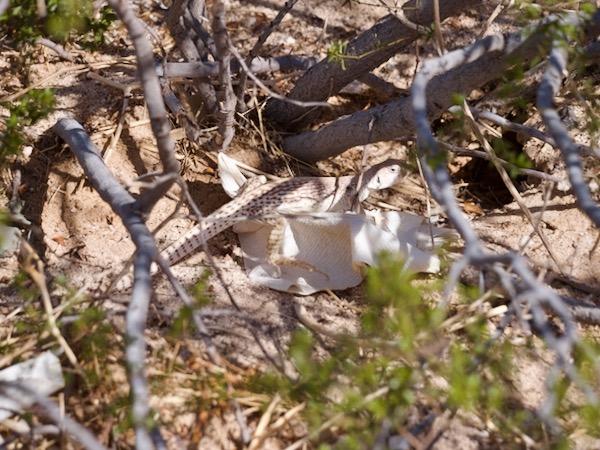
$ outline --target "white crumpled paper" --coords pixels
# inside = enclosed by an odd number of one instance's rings
[[[45,352],[31,359],[6,368],[0,371],[0,381],[4,381],[20,383],[24,387],[40,396],[47,396],[63,388],[64,386],[64,380],[59,359],[52,352]],[[2,392],[0,392],[0,421],[10,417],[17,412],[21,412],[36,402],[34,397],[25,393],[21,390],[17,388],[8,387]]]
[[[285,227],[282,247],[279,251],[282,257],[291,262],[276,266],[270,263],[267,252],[268,239],[273,226],[254,221],[246,221],[236,224],[233,228],[239,237],[249,278],[253,281],[277,290],[306,295],[325,289],[339,290],[356,286],[362,282],[366,265],[375,265],[379,254],[384,251],[402,254],[406,260],[404,269],[416,272],[436,273],[440,269],[439,257],[430,251],[455,235],[454,231],[432,227],[431,231],[424,218],[405,212],[366,212],[358,213],[317,212],[285,218]],[[225,190],[232,195],[238,191],[245,179],[231,158],[219,154],[219,167]],[[435,237],[432,245],[431,233]],[[293,264],[292,259],[301,263]]]

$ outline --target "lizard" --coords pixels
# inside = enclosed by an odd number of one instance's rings
[[[275,238],[280,231],[277,226],[286,215],[309,214],[313,212],[340,211],[350,211],[358,198],[359,203],[367,198],[371,190],[380,190],[390,187],[398,182],[402,174],[401,161],[390,159],[371,167],[362,174],[337,177],[295,177],[274,181],[267,181],[263,178],[257,182],[249,182],[236,197],[208,216],[178,240],[162,251],[160,255],[170,266],[175,264],[193,252],[211,238],[242,220],[256,220],[276,225],[272,233]],[[117,282],[116,289],[121,290],[131,287],[133,281],[130,275]],[[274,264],[283,264],[292,262],[272,259]],[[269,246],[275,246],[276,239],[269,237]],[[158,272],[158,268],[153,264],[152,274]]]

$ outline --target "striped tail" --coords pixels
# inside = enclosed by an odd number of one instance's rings
[[[198,249],[206,242],[221,232],[233,225],[234,221],[226,219],[220,219],[208,224],[205,221],[190,230],[178,240],[161,252],[161,257],[171,266],[177,263]]]
[[[203,223],[194,227],[179,239],[161,252],[161,257],[171,266],[177,263],[194,252],[206,242],[210,239],[234,224],[234,220],[221,219],[210,224]],[[133,277],[130,275],[125,275],[115,286],[115,291],[120,291],[128,289],[133,286]],[[152,263],[151,268],[151,277],[160,271],[158,264]]]

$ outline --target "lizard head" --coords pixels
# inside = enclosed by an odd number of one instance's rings
[[[359,199],[361,201],[365,200],[368,196],[370,190],[380,190],[388,188],[396,184],[402,179],[403,172],[400,160],[390,159],[371,167],[363,174],[363,187],[360,192]]]

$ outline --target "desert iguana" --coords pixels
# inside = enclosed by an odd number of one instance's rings
[[[338,211],[347,211],[351,209],[357,197],[361,202],[367,198],[371,190],[380,190],[390,187],[398,182],[402,173],[400,161],[391,159],[373,166],[360,175],[336,177],[295,177],[282,180],[267,182],[263,179],[262,184],[254,183],[242,190],[239,195],[204,219],[177,241],[161,252],[161,256],[170,266],[175,264],[193,252],[205,242],[236,223],[245,220],[256,220],[271,224],[275,224],[287,215],[302,214],[309,214],[313,212]],[[116,284],[116,290],[122,290],[131,287],[133,281],[131,276],[126,276]],[[156,273],[159,269],[153,264],[152,274]]]

